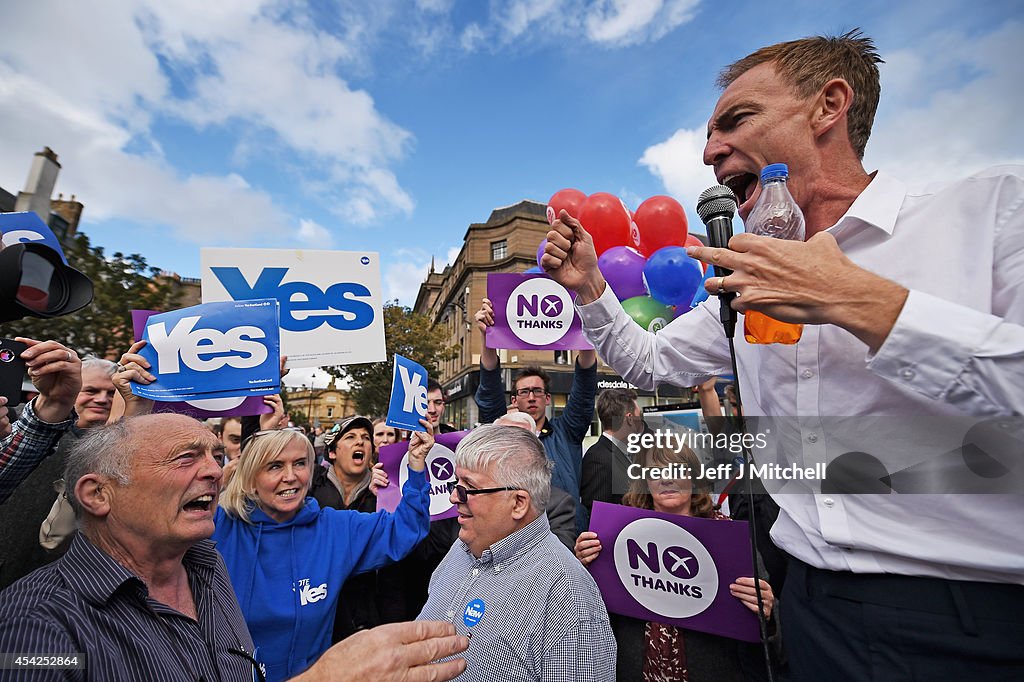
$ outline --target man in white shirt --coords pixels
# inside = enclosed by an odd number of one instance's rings
[[[783,464],[828,465],[829,476],[820,486],[778,484],[771,492],[783,510],[772,530],[773,541],[793,557],[781,603],[784,641],[797,679],[939,679],[975,677],[985,671],[1001,679],[1024,676],[1024,568],[1019,519],[1024,518],[1020,460],[1024,399],[1024,168],[993,168],[934,192],[913,192],[882,172],[867,173],[861,163],[879,95],[878,57],[871,40],[855,32],[836,38],[809,38],[764,48],[726,68],[718,82],[725,89],[709,122],[704,160],[739,197],[739,215],[746,220],[759,195],[758,170],[770,163],[788,163],[791,192],[805,213],[807,241],[791,242],[741,233],[724,249],[693,247],[691,255],[735,272],[708,280],[709,293],[737,292],[732,307],[806,325],[799,344],[758,346],[735,340],[745,414],[771,418],[768,450],[756,458],[784,457]],[[730,357],[714,298],[654,335],[638,328],[622,310],[600,275],[589,234],[564,212],[549,234],[543,265],[556,280],[575,291],[585,331],[603,358],[627,381],[647,389],[660,382],[688,386],[729,369]],[[1012,493],[981,497],[967,492]]]

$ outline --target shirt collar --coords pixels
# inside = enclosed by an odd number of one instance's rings
[[[612,435],[606,431],[602,435],[605,437],[614,445],[624,454],[628,454],[627,445],[626,443]]]
[[[876,171],[871,181],[836,224],[827,230],[836,236],[859,225],[871,225],[891,236],[900,210],[907,194],[907,186],[896,178],[881,171]]]
[[[90,602],[99,605],[105,604],[125,583],[131,583],[139,590],[142,597],[148,596],[148,587],[139,577],[89,541],[82,532],[78,532],[60,564],[59,571],[68,584]],[[208,583],[217,563],[217,553],[211,540],[201,540],[184,554],[183,563],[190,577],[197,577]]]
[[[537,518],[523,527],[495,543],[481,554],[479,562],[483,564],[490,563],[497,565],[502,565],[510,563],[526,553],[538,544],[551,533],[549,524],[546,514],[542,512]]]

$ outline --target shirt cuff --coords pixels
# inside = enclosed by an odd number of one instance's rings
[[[874,373],[934,399],[941,399],[965,370],[978,349],[1000,323],[1000,318],[911,289],[901,312],[889,334],[874,356],[868,355],[867,368]]]
[[[600,297],[591,303],[585,304],[574,303],[576,309],[579,314],[585,328],[598,328],[611,323],[614,319],[617,311],[618,301],[610,286],[606,285],[604,290]]]

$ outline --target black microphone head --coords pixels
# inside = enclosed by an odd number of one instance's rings
[[[696,210],[702,220],[706,225],[712,218],[721,216],[732,220],[738,205],[737,198],[731,189],[723,185],[716,185],[709,188],[702,193],[697,201]]]

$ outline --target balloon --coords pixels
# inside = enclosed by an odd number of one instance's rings
[[[651,296],[656,300],[666,305],[689,305],[703,276],[698,262],[687,255],[685,249],[679,246],[670,246],[660,249],[650,256],[644,268],[644,278]]]
[[[709,297],[709,295],[704,285],[704,284],[709,278],[714,276],[714,269],[706,269],[704,275],[700,283],[697,287],[695,294],[690,304],[691,308],[696,306]]]
[[[568,188],[557,191],[549,200],[547,206],[546,212],[548,223],[552,225],[559,215],[560,211],[564,209],[573,217],[579,219],[580,214],[580,210],[588,196],[581,191],[576,189]]]
[[[534,266],[524,271],[524,274],[544,274],[544,270],[539,266]]]
[[[589,196],[580,210],[579,220],[593,238],[596,254],[600,256],[611,247],[629,245],[632,241],[630,230],[631,222],[626,208],[619,198],[609,193],[598,192]]]
[[[638,296],[624,300],[622,304],[623,308],[635,322],[648,331],[656,332],[666,326],[672,318],[672,311],[670,307],[660,303],[649,296]]]
[[[639,250],[645,255],[649,256],[664,246],[684,246],[688,235],[686,214],[680,203],[671,197],[659,195],[646,199],[637,209],[634,218],[639,230],[640,240]]]
[[[694,246],[702,247],[707,245],[692,233],[688,233],[684,245],[685,247]],[[701,264],[702,271],[706,272],[708,269],[708,265],[702,261],[697,261]]]
[[[643,281],[643,269],[646,259],[635,249],[625,246],[617,246],[609,249],[601,255],[598,261],[599,269],[617,297],[620,301],[637,296],[643,296],[647,294]]]
[[[548,242],[547,238],[543,239],[538,248],[536,256],[536,261],[539,267],[541,264],[541,260]]]

